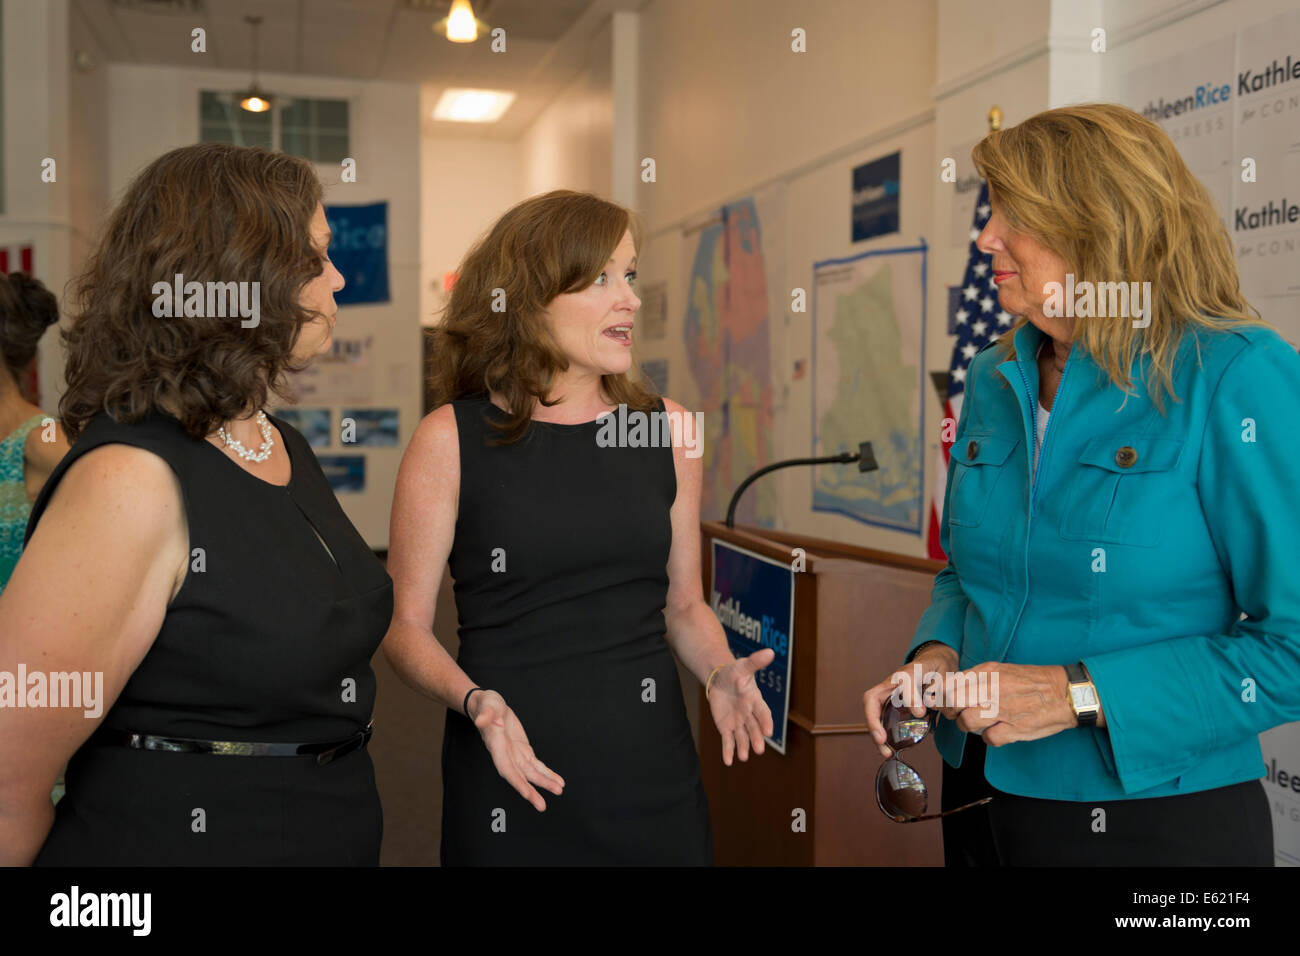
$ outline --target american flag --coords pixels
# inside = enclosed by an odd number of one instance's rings
[[[980,252],[975,241],[991,214],[987,183],[982,183],[970,232],[969,255],[954,315],[957,335],[950,364],[947,394],[944,406],[945,427],[941,431],[941,440],[937,463],[928,537],[928,554],[933,559],[944,561],[948,558],[940,546],[940,523],[944,505],[947,474],[955,426],[961,411],[966,377],[971,361],[978,351],[1013,325],[1013,317],[999,306],[990,255]]]

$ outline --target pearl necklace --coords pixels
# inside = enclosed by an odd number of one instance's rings
[[[223,426],[218,428],[218,435],[224,443],[226,448],[231,450],[242,459],[255,462],[265,462],[270,456],[273,443],[271,426],[264,412],[259,410],[254,419],[260,430],[264,441],[257,452],[250,451],[240,442],[232,438],[225,430]]]

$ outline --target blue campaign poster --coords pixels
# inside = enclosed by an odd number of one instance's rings
[[[365,492],[365,457],[361,455],[317,455],[318,462],[331,487],[334,492]]]
[[[767,646],[777,652],[773,662],[754,676],[761,693],[773,716],[774,734],[766,740],[781,754],[785,753],[794,618],[794,571],[790,566],[715,539],[712,543],[712,580],[711,607],[721,623],[732,652],[737,657],[747,656]]]
[[[900,153],[896,152],[888,156],[856,167],[852,171],[852,241],[856,242],[899,231],[900,199]]]
[[[363,446],[397,446],[399,442],[399,410],[395,408],[360,408],[344,407],[341,414],[342,432],[342,442]]]
[[[330,258],[345,280],[345,287],[334,296],[337,305],[380,303],[390,302],[387,254],[387,202],[359,206],[327,206],[325,212],[332,236],[329,252]]]
[[[298,430],[307,440],[309,445],[314,448],[328,448],[331,443],[331,410],[327,408],[305,408],[293,406],[278,408],[274,414]]]

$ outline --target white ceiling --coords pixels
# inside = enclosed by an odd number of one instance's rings
[[[473,44],[453,44],[431,30],[434,23],[447,15],[451,0],[73,0],[74,15],[81,16],[109,62],[248,71],[252,69],[252,34],[245,15],[262,16],[258,40],[259,72],[418,83],[436,98],[444,87],[465,86],[513,90],[518,98],[503,118],[489,127],[426,120],[442,134],[513,138],[521,133],[561,89],[587,66],[592,38],[615,10],[638,9],[649,0],[471,0],[477,19],[506,30],[506,53],[492,53],[485,33]],[[198,64],[191,48],[191,29],[205,28],[207,53]]]

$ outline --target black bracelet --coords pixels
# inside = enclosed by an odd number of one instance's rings
[[[469,690],[465,696],[463,703],[462,710],[466,717],[472,720],[474,719],[468,714],[468,704],[470,696],[476,691],[484,690],[484,688],[476,686]]]

